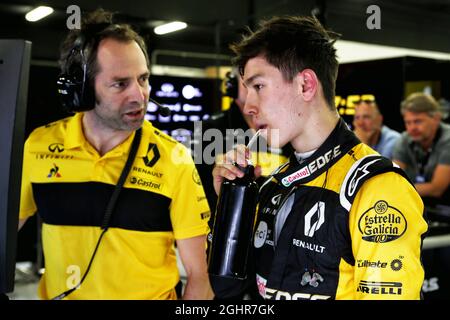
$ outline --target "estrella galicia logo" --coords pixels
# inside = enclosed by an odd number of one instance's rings
[[[54,162],[54,167],[50,169],[50,171],[48,175],[47,174],[47,178],[56,177],[58,178],[62,176],[60,175],[59,171],[59,168]]]
[[[407,222],[403,214],[397,209],[391,206],[384,200],[381,200],[376,202],[374,206],[363,213],[358,222],[358,228],[362,235],[362,239],[369,242],[382,243],[393,241],[401,237],[407,229]]]
[[[48,150],[53,153],[57,152],[58,153],[62,153],[64,150],[64,145],[60,143],[53,143],[48,146]]]
[[[149,143],[149,144],[146,156],[144,157],[143,158],[144,164],[148,167],[153,167],[160,158],[160,155],[159,150],[156,144],[152,143]]]

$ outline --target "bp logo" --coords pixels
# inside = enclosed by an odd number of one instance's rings
[[[362,239],[369,242],[382,243],[393,241],[401,237],[407,229],[407,222],[403,214],[397,209],[391,206],[384,200],[377,201],[374,206],[363,213],[358,222],[358,226],[359,230],[362,235]]]

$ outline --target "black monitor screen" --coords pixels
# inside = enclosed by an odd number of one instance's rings
[[[161,104],[171,109],[171,115],[164,117],[157,112],[157,106],[151,102],[149,103],[146,117],[154,126],[183,143],[185,143],[188,138],[192,133],[194,125],[194,121],[199,121],[206,120],[214,111],[218,109],[216,105],[220,97],[220,92],[216,89],[217,85],[216,80],[212,79],[191,78],[183,77],[163,76],[151,75],[150,80],[151,92],[150,97]]]
[[[0,40],[0,169],[0,287],[0,293],[7,293],[14,290],[14,278],[18,220],[20,187],[23,151],[26,106],[31,50],[31,43],[23,40]]]

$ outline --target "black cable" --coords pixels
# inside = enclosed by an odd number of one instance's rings
[[[107,207],[101,226],[102,232],[98,240],[93,253],[91,257],[87,268],[78,284],[72,288],[51,299],[53,300],[61,300],[68,296],[74,291],[79,288],[85,279],[90,269],[99,247],[101,241],[105,233],[107,232],[113,211],[114,208],[121,190],[130,170],[131,166],[133,162],[139,146],[142,135],[142,130],[140,127],[136,132],[131,147],[128,157],[110,200]]]
[[[87,275],[89,271],[97,251],[102,238],[108,229],[104,229],[101,234],[98,240],[95,248],[90,260],[87,268],[82,278],[78,284],[74,287],[53,298],[52,300],[61,300],[68,296],[69,295],[74,291],[80,287]]]
[[[119,195],[121,191],[135,157],[141,138],[142,134],[142,130],[140,127],[136,132],[135,136],[133,140],[130,152],[125,165],[120,176],[117,184],[113,194],[108,204],[103,221],[101,227],[102,229],[107,230],[109,227],[109,223],[116,203]]]

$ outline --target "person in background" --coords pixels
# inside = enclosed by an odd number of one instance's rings
[[[76,112],[74,116],[35,129],[25,143],[20,212],[20,227],[31,215],[38,213],[43,221],[42,230],[45,270],[39,285],[39,296],[43,299],[205,299],[213,297],[207,273],[205,249],[209,208],[200,182],[195,180],[196,169],[187,149],[143,119],[149,99],[149,62],[144,40],[129,25],[112,23],[112,13],[97,9],[84,19],[81,30],[71,30],[62,44],[60,61],[62,73],[58,81],[64,107]],[[175,247],[175,242],[187,275],[187,282],[182,297],[175,287],[180,283]],[[132,161],[118,198],[113,193],[128,159]],[[110,211],[111,199],[118,199]],[[132,150],[136,152],[134,157],[128,157]]]
[[[366,144],[382,155],[392,160],[392,154],[395,143],[401,134],[383,124],[383,117],[376,102],[372,100],[360,100],[355,103],[355,113],[353,121],[354,132],[360,141]]]
[[[248,275],[247,280],[257,284],[261,297],[268,299],[396,299],[420,299],[424,273],[421,261],[421,240],[428,227],[423,217],[423,202],[401,169],[366,145],[361,143],[340,117],[334,103],[338,63],[334,46],[337,34],[326,30],[315,17],[283,16],[262,22],[257,30],[248,34],[231,47],[236,55],[234,62],[238,67],[247,91],[244,113],[251,116],[253,126],[261,130],[271,146],[278,148],[290,143],[295,150],[288,162],[280,167],[268,177],[259,189],[258,209],[249,261],[256,272]],[[243,172],[234,163],[246,167],[251,154],[244,145],[240,145],[217,160],[213,173],[216,194],[224,180],[243,176]],[[238,279],[233,283],[217,278],[210,281],[217,296],[235,295],[246,282]],[[279,139],[271,139],[276,131]]]
[[[443,205],[448,207],[448,211],[450,214],[450,193],[449,189],[450,181],[450,125],[441,121],[441,115],[437,101],[430,95],[422,93],[413,93],[406,98],[401,104],[401,113],[405,122],[406,131],[402,133],[401,137],[397,142],[394,149],[393,156],[394,162],[400,166],[414,182],[417,190],[424,200],[427,206]]]

